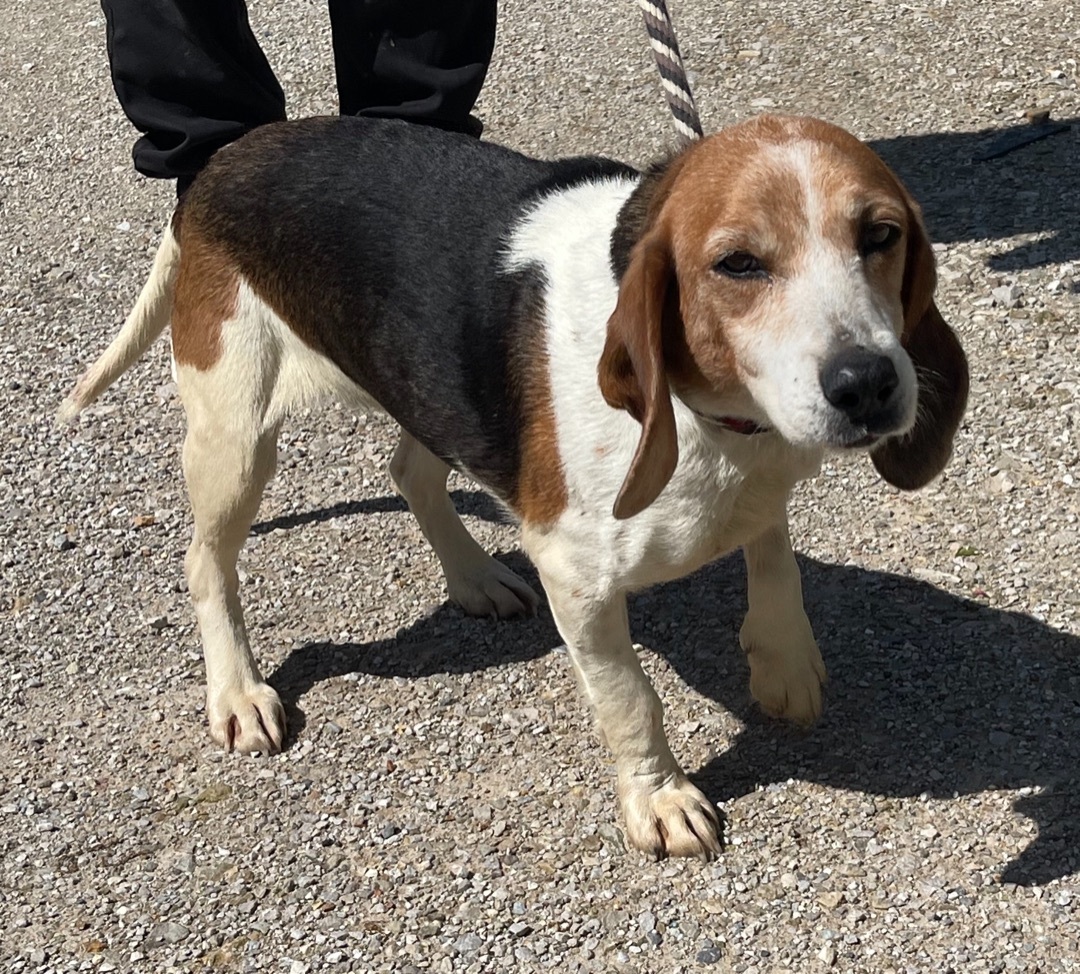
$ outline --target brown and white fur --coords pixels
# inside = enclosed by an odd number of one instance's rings
[[[189,423],[183,461],[196,524],[185,567],[204,645],[211,737],[242,751],[276,751],[287,734],[281,701],[259,673],[243,622],[235,563],[274,468],[278,430],[289,412],[332,395],[361,409],[384,408],[403,428],[389,471],[442,563],[450,597],[470,613],[503,617],[535,610],[538,599],[528,586],[478,547],[456,514],[444,487],[451,466],[471,474],[516,514],[560,632],[617,766],[621,803],[631,844],[654,854],[711,856],[720,846],[718,814],[680,768],[665,738],[660,701],[638,662],[628,627],[626,593],[687,573],[741,546],[748,571],[748,610],[739,638],[749,660],[751,692],[768,713],[807,723],[820,715],[825,669],[805,611],[785,513],[790,490],[817,472],[825,451],[866,450],[885,479],[904,488],[920,487],[943,469],[963,412],[969,379],[963,351],[934,306],[935,266],[917,206],[885,165],[853,136],[817,120],[762,116],[696,143],[646,174],[601,158],[542,162],[451,134],[377,120],[318,119],[267,126],[219,154],[190,190],[166,234],[145,288],[121,332],[64,403],[62,415],[70,419],[129,367],[171,320],[174,370]]]

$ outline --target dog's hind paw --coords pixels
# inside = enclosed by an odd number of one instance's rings
[[[533,589],[512,571],[493,558],[484,554],[484,561],[473,565],[459,566],[454,570],[447,568],[446,577],[449,598],[463,609],[469,615],[481,617],[509,618],[535,615],[540,601]]]
[[[284,708],[276,691],[266,683],[259,683],[243,689],[232,688],[208,695],[208,708],[211,737],[228,751],[272,754],[280,751],[286,735],[286,718]]]

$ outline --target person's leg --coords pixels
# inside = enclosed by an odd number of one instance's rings
[[[178,193],[182,192],[215,151],[259,125],[286,118],[284,94],[251,31],[244,0],[101,0],[107,23],[107,46],[114,87],[124,113],[143,134],[133,150],[135,168],[146,176],[178,179]]]
[[[341,114],[402,118],[479,135],[480,123],[469,114],[481,90],[494,47],[497,0],[328,0]]]

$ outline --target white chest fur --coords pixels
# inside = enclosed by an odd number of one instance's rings
[[[575,563],[566,569],[596,573],[605,588],[635,588],[682,575],[758,536],[764,529],[782,520],[789,491],[796,482],[817,473],[821,452],[796,450],[773,433],[744,436],[717,428],[701,420],[677,399],[674,403],[681,455],[674,477],[652,505],[632,519],[615,520],[612,507],[642,431],[639,423],[624,411],[610,408],[601,396],[596,369],[604,345],[607,322],[616,304],[618,288],[610,263],[610,238],[620,209],[634,187],[634,180],[616,179],[578,186],[544,200],[518,227],[510,242],[507,265],[511,269],[540,265],[547,280],[547,344],[556,427],[568,497],[567,509],[554,529],[526,538],[527,545],[559,545]]]

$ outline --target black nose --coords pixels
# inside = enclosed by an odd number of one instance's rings
[[[883,419],[891,412],[890,402],[899,384],[897,373],[890,357],[859,347],[852,347],[839,352],[826,362],[820,373],[820,384],[827,401],[841,411],[854,423],[867,426],[872,432],[876,420]]]

